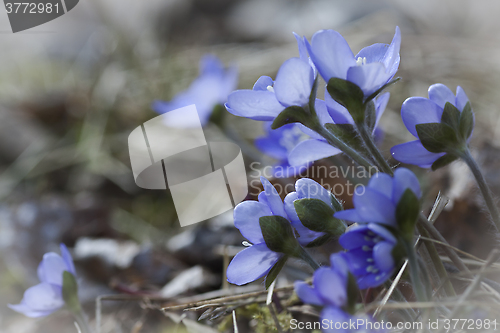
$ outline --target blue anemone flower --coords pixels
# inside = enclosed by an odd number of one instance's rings
[[[287,107],[292,106],[303,106],[309,103],[309,99],[316,75],[316,71],[308,56],[304,39],[295,34],[298,45],[299,53],[299,58],[294,57],[287,60],[282,64],[277,73],[275,82],[268,76],[261,76],[256,82],[252,90],[237,90],[230,94],[225,105],[227,110],[234,115],[249,118],[254,120],[271,121],[282,111]]]
[[[405,168],[398,168],[394,173],[394,178],[384,173],[378,173],[372,177],[366,187],[358,187],[355,192],[353,199],[354,209],[350,209],[342,211],[336,212],[334,216],[339,219],[360,223],[368,223],[372,222],[397,227],[396,218],[396,208],[404,192],[409,188],[419,199],[421,196],[421,189],[417,178],[414,173]]]
[[[39,264],[37,272],[40,283],[27,289],[20,304],[13,305],[9,304],[8,307],[28,317],[36,318],[46,316],[54,312],[63,307],[65,303],[62,296],[63,278],[63,272],[66,271],[76,276],[75,266],[68,250],[64,244],[60,244],[61,255],[51,252],[44,255],[41,263]]]
[[[352,52],[346,40],[337,32],[333,30],[321,30],[317,32],[312,36],[311,43],[306,43],[307,48],[312,61],[318,71],[327,83],[332,78],[339,78],[352,82],[361,88],[366,98],[390,81],[394,76],[398,69],[400,61],[400,54],[401,36],[399,28],[397,27],[391,44],[377,43],[364,48],[355,56]]]
[[[370,223],[368,224],[351,226],[339,239],[339,243],[348,251],[345,254],[351,273],[356,276],[359,288],[364,289],[378,286],[385,282],[393,273],[395,268],[395,263],[392,255],[392,251],[397,242],[393,234],[384,227],[376,223]]]
[[[155,101],[152,106],[156,112],[162,114],[190,105],[195,104],[202,126],[208,122],[213,110],[216,105],[223,105],[227,100],[229,94],[237,88],[238,74],[237,68],[233,65],[226,70],[220,60],[215,55],[205,55],[200,61],[200,71],[199,75],[191,84],[188,89],[178,94],[170,102],[160,101]],[[184,117],[175,113],[166,114],[168,125],[175,127],[190,127],[199,126],[199,121]]]
[[[246,201],[237,205],[234,210],[234,223],[241,233],[252,245],[238,253],[232,260],[227,269],[227,281],[233,284],[240,285],[249,283],[265,276],[284,254],[271,251],[267,246],[263,237],[259,222],[259,217],[277,215],[288,219],[288,215],[285,211],[284,204],[276,190],[270,182],[262,176],[261,181],[265,190],[259,194],[258,201]]]
[[[409,97],[403,104],[401,110],[401,115],[406,128],[418,139],[418,134],[416,130],[416,125],[427,123],[441,123],[441,117],[443,113],[445,104],[449,102],[455,106],[461,113],[469,100],[463,89],[459,85],[456,90],[456,95],[446,86],[438,83],[430,86],[428,90],[429,99],[421,97]],[[391,148],[391,154],[398,161],[409,164],[417,165],[423,168],[429,168],[439,158],[447,153],[435,153],[427,151],[422,144],[420,140],[417,140],[397,145]],[[472,133],[468,139],[469,142]]]

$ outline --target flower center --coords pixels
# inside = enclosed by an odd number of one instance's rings
[[[356,65],[359,66],[366,65],[367,61],[366,57],[358,57],[356,60]]]
[[[266,87],[267,91],[274,93],[274,87],[270,85]]]

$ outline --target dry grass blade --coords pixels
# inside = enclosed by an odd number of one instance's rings
[[[252,292],[229,296],[212,299],[205,300],[191,303],[187,303],[175,305],[165,306],[161,308],[162,311],[166,311],[183,310],[188,308],[199,307],[204,305],[209,304],[213,306],[222,304],[230,302],[243,300],[249,298],[255,298],[261,296],[266,296],[268,293],[268,291],[259,291],[257,292]],[[288,292],[293,291],[294,287],[292,286],[289,286],[276,289],[275,292]]]

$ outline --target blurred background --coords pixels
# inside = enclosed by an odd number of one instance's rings
[[[94,326],[95,297],[110,294],[130,295],[131,299],[103,301],[101,332],[209,332],[209,327],[186,320],[183,325],[176,316],[164,316],[154,305],[132,299],[143,294],[168,298],[187,297],[225,288],[223,271],[229,257],[243,239],[227,215],[181,229],[168,191],[142,190],[133,181],[126,138],[134,128],[157,115],[150,107],[154,100],[169,100],[179,92],[185,90],[198,73],[198,62],[205,53],[215,54],[227,65],[236,65],[239,70],[239,88],[249,89],[260,75],[274,76],[283,61],[299,54],[292,31],[310,38],[318,29],[335,29],[342,33],[355,53],[365,46],[377,42],[390,43],[397,24],[402,32],[400,83],[390,88],[391,100],[381,123],[385,136],[383,150],[387,157],[391,146],[411,139],[399,116],[401,103],[409,96],[427,96],[428,85],[441,81],[454,91],[458,84],[467,91],[477,118],[472,147],[494,193],[500,197],[500,112],[500,22],[498,16],[500,1],[445,1],[275,0],[147,0],[82,0],[70,13],[43,25],[17,34],[11,32],[6,12],[0,9],[0,331],[8,333],[35,332],[76,332],[70,317],[64,310],[43,319],[29,319],[7,308],[6,303],[19,303],[26,288],[37,283],[36,268],[44,252],[57,251],[61,241],[70,248],[76,262],[82,302]],[[436,223],[448,242],[484,260],[495,241],[468,170],[459,162],[433,173],[417,169],[425,191],[425,208],[430,208],[439,190],[452,199]],[[228,133],[238,133],[238,139],[250,144],[263,132],[262,123],[226,114],[223,122]],[[247,164],[262,157],[247,149],[244,156]],[[203,323],[217,329],[225,318]],[[284,179],[281,183],[293,183],[295,179]]]

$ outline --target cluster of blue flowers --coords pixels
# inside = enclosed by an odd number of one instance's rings
[[[259,77],[252,90],[238,90],[230,94],[225,106],[231,114],[265,122],[266,137],[257,139],[256,144],[263,152],[278,159],[278,167],[308,166],[317,160],[343,152],[342,147],[334,144],[325,137],[323,129],[330,129],[329,125],[347,125],[360,131],[367,125],[369,135],[375,138],[379,121],[389,100],[389,93],[382,93],[383,89],[394,82],[393,78],[399,67],[401,37],[398,27],[391,44],[376,44],[363,48],[355,57],[344,38],[337,31],[327,30],[316,32],[310,42],[296,35],[300,57],[286,60],[280,68],[274,81],[268,76]],[[393,253],[400,242],[412,243],[416,215],[402,211],[419,212],[419,200],[422,195],[417,177],[409,169],[399,168],[394,171],[389,168],[389,173],[378,173],[371,178],[367,186],[353,197],[354,209],[344,210],[332,207],[331,194],[322,188],[316,198],[331,206],[332,210],[298,204],[299,199],[312,197],[302,194],[300,187],[315,181],[304,178],[296,182],[297,191],[286,195],[284,208],[279,196],[266,179],[262,179],[265,191],[259,197],[259,202],[243,202],[236,207],[234,215],[236,225],[253,245],[238,254],[228,267],[228,282],[240,285],[267,275],[282,257],[288,253],[270,250],[260,230],[259,219],[267,215],[280,215],[289,221],[299,244],[304,246],[324,236],[303,210],[298,214],[298,209],[309,209],[315,213],[319,211],[338,221],[353,223],[338,240],[345,251],[331,256],[331,267],[322,267],[315,270],[312,287],[302,282],[296,283],[296,292],[303,302],[322,307],[321,318],[340,323],[356,317],[354,309],[349,304],[358,296],[348,295],[349,274],[354,277],[358,288],[365,289],[380,286],[392,276],[405,254]],[[401,112],[404,124],[419,140],[393,147],[391,151],[393,157],[401,162],[427,167],[439,167],[451,162],[463,142],[468,143],[472,132],[474,118],[465,114],[470,111],[470,105],[464,91],[458,86],[456,96],[443,84],[435,84],[429,88],[429,99],[413,97],[404,102]],[[443,127],[444,138],[455,145],[439,145],[432,138],[426,125]],[[327,82],[324,101],[316,98],[318,73]],[[449,138],[448,127],[457,133],[456,138]],[[316,119],[316,123],[304,119],[300,114]],[[293,171],[282,176],[294,176]],[[364,142],[369,150],[369,142]]]
[[[397,28],[390,44],[377,43],[364,48],[355,56],[344,38],[334,30],[323,30],[314,34],[310,42],[306,38],[295,35],[298,45],[299,56],[286,60],[278,70],[275,80],[268,76],[261,76],[251,89],[236,90],[237,70],[233,67],[226,69],[216,57],[210,55],[202,59],[200,75],[187,90],[179,94],[170,102],[156,102],[153,107],[160,114],[195,103],[203,125],[207,123],[214,108],[223,105],[231,114],[263,122],[265,135],[254,142],[262,152],[277,159],[274,177],[292,177],[299,170],[318,160],[344,152],[362,166],[374,165],[383,171],[371,176],[369,183],[353,195],[353,209],[344,210],[339,200],[313,179],[303,178],[296,181],[294,190],[283,199],[268,179],[261,177],[263,188],[256,201],[245,201],[237,205],[234,211],[234,224],[248,241],[247,247],[234,257],[226,270],[229,283],[244,285],[266,276],[266,287],[272,283],[290,257],[301,258],[315,270],[312,285],[302,282],[295,283],[295,291],[303,302],[322,308],[321,318],[333,322],[343,322],[360,317],[356,312],[357,290],[378,287],[392,277],[404,257],[412,259],[414,227],[420,210],[421,189],[416,174],[405,168],[391,168],[376,147],[379,121],[387,105],[390,95],[382,90],[398,80],[394,77],[400,65],[401,31]],[[434,84],[429,89],[429,98],[411,97],[402,104],[401,113],[404,124],[417,140],[392,147],[391,154],[397,161],[435,170],[467,155],[468,146],[474,127],[474,117],[468,98],[461,87],[457,87],[456,94],[442,84]],[[66,248],[61,246],[62,257],[52,253],[46,254],[38,272],[41,283],[27,290],[21,303],[9,307],[31,317],[43,316],[51,313],[64,305],[62,275],[64,271],[75,274],[73,263]],[[337,238],[344,251],[331,255],[329,266],[320,267],[306,250]],[[320,76],[326,81],[324,100],[316,98]],[[182,117],[169,119],[171,125],[189,127]]]

